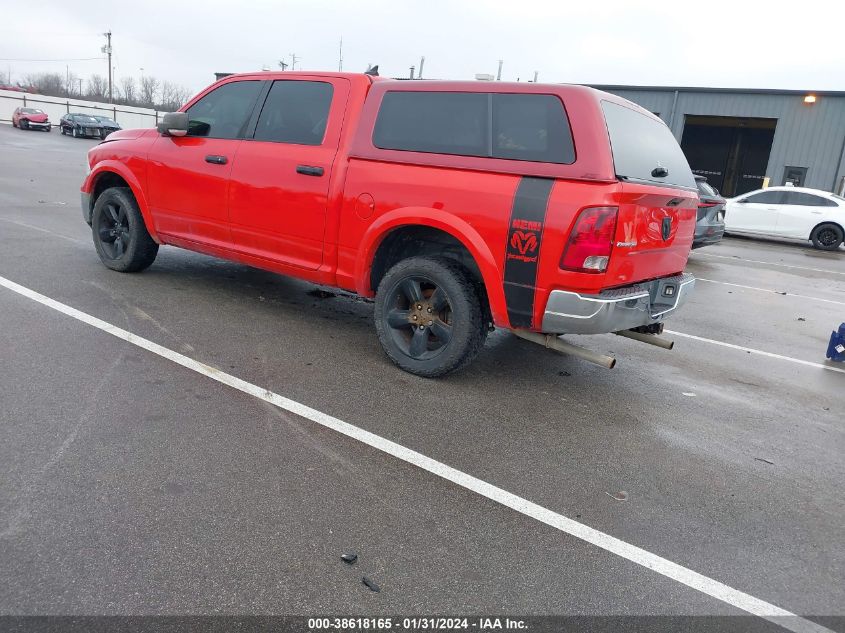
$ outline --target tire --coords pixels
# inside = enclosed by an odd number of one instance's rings
[[[387,272],[378,287],[375,302],[375,325],[378,338],[387,356],[400,368],[415,375],[431,378],[441,376],[461,368],[473,360],[483,346],[487,334],[479,294],[466,269],[456,262],[445,258],[423,257],[411,257],[396,264]]]
[[[77,128],[74,126],[72,129],[72,135],[74,138],[78,138],[79,136]]]
[[[814,247],[821,250],[832,251],[838,250],[839,247],[843,242],[844,237],[842,228],[834,224],[826,223],[816,227],[811,234],[810,238]]]
[[[122,187],[114,187],[105,190],[97,199],[92,214],[92,235],[95,247],[102,262],[106,267],[119,272],[137,272],[148,268],[155,260],[159,246],[148,233],[138,206],[130,189]]]
[[[27,130],[29,129],[29,125],[28,120],[21,120],[20,119],[19,124],[20,129]]]

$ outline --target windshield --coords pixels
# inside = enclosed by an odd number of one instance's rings
[[[74,120],[78,122],[91,123],[97,123],[98,121],[93,116],[83,115],[75,115]]]
[[[116,125],[118,124],[113,120],[107,117],[101,116],[96,116],[95,118],[98,122]]]
[[[31,108],[23,108],[22,107],[21,112],[27,114],[43,114],[43,111],[39,109]]]

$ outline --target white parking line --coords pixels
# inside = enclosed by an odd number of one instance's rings
[[[845,369],[840,368],[820,363],[813,362],[746,347],[738,345],[693,335],[671,330],[664,330],[664,333],[682,337],[737,350],[803,365],[840,373],[845,373]]]
[[[787,292],[755,287],[727,282],[708,279],[696,276],[696,281],[700,281],[717,284],[725,285],[740,288],[770,293],[784,296],[788,296],[822,302],[845,306],[845,302],[803,295]]]
[[[763,264],[788,268],[833,274],[845,275],[845,272],[841,271],[834,271],[827,269],[820,269],[808,267],[771,262],[757,260],[747,259],[736,256],[719,255],[711,253],[701,252],[703,253],[695,253],[695,255],[700,255],[753,263]]]
[[[83,241],[37,226],[22,222],[5,218],[0,218],[0,221],[7,222],[16,225],[52,235],[61,239],[79,244],[85,243]]]
[[[0,276],[0,285],[20,295],[207,377],[358,441],[561,531],[644,567],[751,614],[758,616],[797,633],[834,633],[825,627],[640,548],[555,512],[392,441],[202,363],[4,278]]]

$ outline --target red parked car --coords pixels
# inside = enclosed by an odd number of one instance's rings
[[[586,334],[636,330],[653,332],[686,299],[695,279],[683,272],[693,240],[698,199],[692,173],[674,137],[658,117],[623,99],[587,87],[495,82],[399,81],[345,73],[265,73],[228,76],[202,92],[178,112],[166,115],[156,129],[118,131],[88,152],[90,171],[82,186],[82,210],[102,262],[114,271],[140,271],[153,264],[160,244],[174,245],[375,298],[375,326],[384,351],[400,367],[419,376],[439,376],[466,364],[477,354],[492,326],[524,331]]]
[[[12,126],[21,129],[38,129],[51,132],[51,124],[46,113],[39,109],[27,107],[20,107],[15,109],[12,116]]]

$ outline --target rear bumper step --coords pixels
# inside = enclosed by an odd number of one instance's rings
[[[594,334],[616,332],[659,323],[685,303],[695,284],[695,277],[687,272],[676,276],[658,279],[650,282],[605,291],[597,295],[585,295],[573,292],[557,290],[550,294],[543,317],[542,332],[549,333]]]

